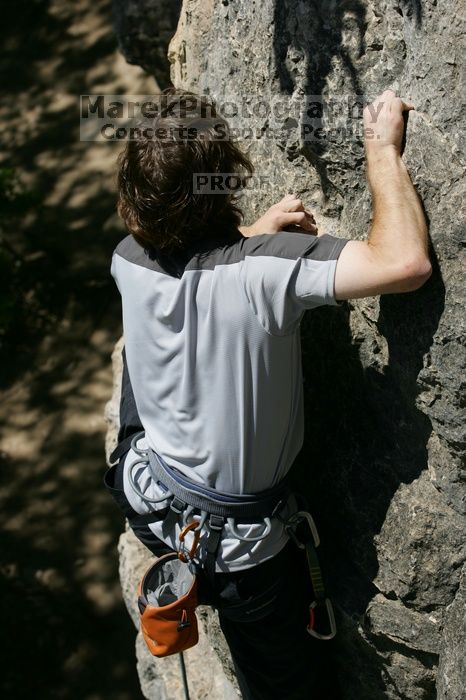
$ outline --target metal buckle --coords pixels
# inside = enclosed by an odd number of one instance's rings
[[[210,530],[221,531],[223,530],[225,523],[225,519],[221,516],[216,516],[218,515],[211,514],[209,518],[209,523],[208,525]]]
[[[290,517],[285,525],[285,529],[287,533],[294,542],[300,549],[304,549],[306,545],[305,543],[299,541],[295,531],[300,522],[305,521],[308,525],[313,538],[314,547],[318,547],[320,543],[320,540],[315,523],[310,513],[306,511],[298,511]]]
[[[184,502],[180,499],[176,497],[174,497],[170,505],[170,509],[178,515],[179,515],[184,511],[186,507],[186,503]]]
[[[311,623],[307,628],[307,632],[314,637],[321,640],[330,640],[334,638],[336,634],[336,623],[332,604],[329,598],[325,598],[324,600],[317,601],[313,601],[309,607],[311,614]],[[329,634],[323,634],[315,631],[312,627],[314,616],[314,609],[325,604],[326,609],[329,622],[330,632]]]

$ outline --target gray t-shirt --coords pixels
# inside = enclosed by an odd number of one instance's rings
[[[337,305],[334,294],[334,278],[338,256],[348,240],[326,234],[318,237],[303,233],[282,232],[245,238],[239,233],[211,238],[187,251],[182,264],[171,268],[142,249],[130,235],[121,242],[113,255],[112,272],[122,297],[124,336],[128,369],[136,403],[148,444],[170,465],[202,484],[227,492],[255,493],[273,486],[287,474],[303,443],[303,394],[299,327],[304,311],[322,305]],[[217,569],[222,571],[248,568],[276,554],[288,541],[281,522],[273,521],[272,533],[265,540],[251,544],[232,538],[226,525],[217,560]],[[152,479],[147,466],[141,463],[133,472],[141,492],[153,498],[163,494]],[[147,513],[150,507],[129,486],[127,468],[138,456],[130,450],[125,463],[124,488],[132,507],[139,513]],[[168,536],[163,536],[161,522],[150,526],[155,535],[177,550],[179,526]],[[253,537],[261,531],[262,525],[239,524],[239,533]],[[200,556],[202,560],[205,534],[201,539]]]

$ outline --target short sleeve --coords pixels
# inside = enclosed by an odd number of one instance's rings
[[[302,233],[281,232],[277,234],[267,234],[245,239],[243,258],[240,267],[240,278],[251,308],[266,331],[275,335],[282,335],[294,332],[305,310],[324,305],[339,305],[335,298],[334,286],[336,266],[339,255],[349,239],[340,238],[329,234],[318,236]]]

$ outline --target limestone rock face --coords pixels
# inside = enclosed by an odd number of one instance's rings
[[[459,700],[464,696],[464,680],[466,676],[466,656],[463,652],[466,648],[466,577],[463,572],[461,584],[452,603],[447,607],[444,625],[444,641],[441,652],[438,679],[438,697]]]
[[[338,610],[339,626],[336,672],[344,679],[341,695],[349,700],[464,698],[464,591],[459,582],[464,561],[464,414],[461,399],[465,373],[462,240],[459,216],[464,197],[460,118],[463,103],[460,70],[464,30],[461,0],[420,0],[329,2],[317,0],[250,1],[184,0],[178,29],[169,49],[172,79],[176,86],[211,94],[221,103],[227,101],[242,105],[239,116],[229,119],[234,126],[253,130],[242,143],[269,186],[249,193],[243,201],[247,222],[289,191],[297,193],[315,212],[320,230],[351,238],[365,238],[370,220],[370,198],[365,182],[363,148],[355,119],[348,120],[347,114],[358,115],[358,94],[373,97],[390,87],[411,98],[417,110],[409,115],[405,159],[429,218],[434,274],[418,292],[350,302],[339,308],[321,308],[308,314],[302,326],[307,437],[295,474],[307,493],[321,533],[324,572]],[[325,105],[337,104],[330,113],[319,111],[311,95],[324,96]],[[275,113],[254,108],[261,101],[280,105]],[[150,19],[139,15],[140,32],[150,33]],[[335,109],[343,103],[347,108],[339,117]]]

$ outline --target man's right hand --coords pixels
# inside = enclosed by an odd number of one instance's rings
[[[386,90],[370,104],[365,107],[363,115],[366,154],[368,159],[381,153],[387,149],[393,149],[400,155],[405,126],[402,112],[413,110],[415,106],[408,101],[397,96],[393,90]]]

